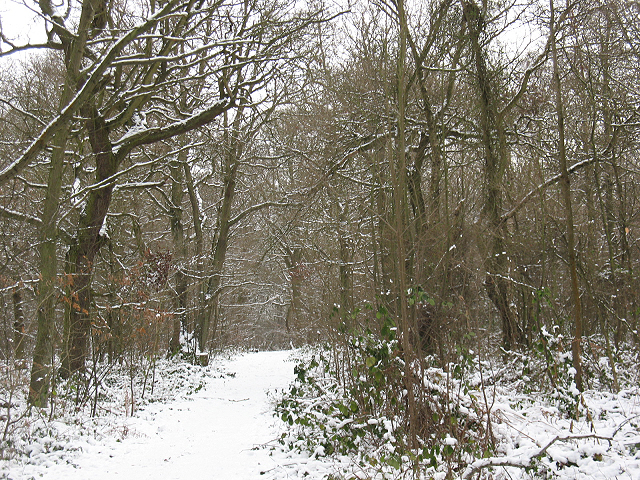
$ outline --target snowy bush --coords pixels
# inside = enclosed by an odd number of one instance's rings
[[[403,478],[411,471],[423,478],[501,479],[612,478],[619,474],[633,479],[640,475],[640,394],[634,362],[616,364],[621,391],[612,393],[612,368],[604,349],[595,348],[598,338],[589,338],[590,345],[584,356],[588,382],[598,388],[580,393],[575,387],[574,374],[564,338],[557,332],[544,332],[534,354],[527,355],[513,351],[503,351],[502,357],[479,355],[471,350],[458,347],[457,361],[440,368],[427,360],[413,364],[413,381],[419,413],[419,449],[408,448],[407,404],[402,353],[396,338],[392,321],[384,319],[384,335],[365,330],[357,335],[342,334],[343,342],[317,349],[299,362],[295,369],[296,379],[276,407],[277,415],[290,426],[279,440],[285,449],[307,453],[313,460],[333,463],[339,473],[329,478]],[[633,358],[634,349],[620,349],[618,358]],[[350,467],[344,466],[347,458],[352,462]]]
[[[276,414],[292,428],[279,439],[286,448],[307,452],[313,456],[352,456],[364,468],[376,471],[383,475],[397,475],[412,469],[428,471],[432,473],[455,471],[475,457],[491,453],[493,443],[476,400],[480,392],[470,384],[472,363],[469,355],[460,355],[460,363],[450,365],[448,371],[435,368],[425,369],[417,363],[414,367],[414,377],[410,383],[405,381],[403,353],[397,340],[395,326],[389,317],[383,315],[381,333],[377,335],[367,329],[358,335],[347,335],[346,348],[340,351],[328,345],[297,365],[295,382],[277,405]],[[412,385],[416,393],[420,440],[419,448],[411,449],[408,444],[407,384]]]

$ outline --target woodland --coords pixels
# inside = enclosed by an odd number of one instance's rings
[[[0,292],[2,299],[0,354],[5,440],[20,397],[35,410],[53,407],[62,388],[72,388],[75,404],[97,408],[102,380],[114,368],[144,369],[168,356],[195,365],[207,365],[211,353],[231,347],[267,351],[315,344],[326,351],[327,370],[352,398],[352,413],[383,409],[401,420],[404,452],[415,452],[429,438],[444,438],[453,432],[435,411],[433,391],[426,387],[424,372],[433,366],[450,372],[477,353],[506,363],[525,360],[519,374],[538,368],[528,387],[566,392],[570,415],[580,417],[580,393],[593,387],[618,393],[638,364],[640,229],[640,4],[625,0],[426,0],[360,0],[344,4],[313,0],[41,0],[22,2],[38,19],[43,41],[19,41],[0,30]],[[365,380],[384,396],[363,393],[354,383]],[[298,368],[298,379],[306,382],[307,367]],[[492,437],[488,421],[479,436]]]

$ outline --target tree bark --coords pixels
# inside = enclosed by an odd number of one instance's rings
[[[296,246],[292,249],[283,245],[285,252],[284,258],[285,264],[289,273],[291,290],[290,299],[285,318],[285,328],[291,339],[296,331],[297,332],[299,324],[298,319],[301,309],[301,272],[300,268],[302,260],[302,249]]]
[[[480,108],[480,123],[484,156],[485,192],[483,211],[487,233],[487,246],[480,244],[480,250],[485,252],[485,287],[488,296],[500,315],[502,325],[503,343],[507,350],[520,340],[518,323],[509,301],[508,266],[508,258],[505,242],[506,233],[505,225],[501,220],[503,204],[503,187],[504,177],[510,160],[506,142],[506,135],[503,122],[503,115],[498,115],[497,102],[493,86],[488,74],[484,53],[480,44],[480,35],[484,27],[484,20],[478,6],[472,0],[463,2],[463,13],[471,45],[472,56],[474,61]],[[484,241],[483,235],[479,235],[478,242]]]
[[[69,349],[68,353],[70,374],[84,370],[88,352],[88,345],[91,328],[91,280],[96,255],[105,242],[106,238],[102,231],[111,200],[114,184],[110,182],[99,188],[94,189],[90,192],[78,223],[76,243],[69,250],[69,261],[74,270],[72,277],[73,297],[77,297],[77,307],[70,310]],[[100,116],[96,107],[92,106],[83,109],[86,119],[86,127],[96,163],[96,174],[95,181],[100,184],[117,173],[119,163],[114,153],[105,119]]]
[[[53,342],[56,318],[57,250],[57,227],[58,211],[61,195],[66,145],[70,134],[69,122],[64,122],[53,136],[51,157],[46,191],[42,214],[42,226],[40,230],[40,275],[37,298],[37,332],[33,358],[28,400],[31,405],[45,407],[48,401],[50,382],[53,366]],[[72,101],[77,87],[79,74],[88,36],[89,28],[94,15],[95,0],[84,0],[76,35],[71,38],[63,34],[61,38],[65,53],[66,76],[60,101],[60,110],[67,108]],[[50,7],[49,2],[41,2],[45,7],[43,12],[46,16]]]
[[[22,285],[19,284],[13,288],[12,297],[14,316],[14,323],[13,327],[14,333],[13,343],[14,357],[17,359],[23,359],[25,356],[25,346],[27,338],[25,331],[25,319],[23,307],[22,289]]]
[[[243,144],[237,137],[242,117],[242,107],[236,113],[236,117],[232,125],[225,133],[225,164],[223,168],[223,183],[221,205],[218,213],[217,228],[212,247],[212,259],[210,267],[210,275],[206,288],[206,295],[207,305],[205,311],[199,316],[196,328],[196,334],[200,355],[205,356],[210,333],[217,333],[219,318],[219,299],[222,282],[223,269],[228,246],[231,223],[231,210],[234,200],[238,169],[241,155],[243,150]]]
[[[188,254],[186,245],[184,241],[184,231],[182,223],[182,206],[184,194],[184,181],[183,174],[186,163],[187,150],[183,148],[178,154],[177,158],[170,163],[170,169],[172,181],[171,188],[171,204],[169,208],[170,220],[174,251],[174,262],[177,268],[175,275],[174,315],[172,332],[169,347],[169,355],[175,355],[179,353],[182,347],[181,342],[181,331],[187,332],[187,320],[186,313],[188,300],[187,295],[187,278],[184,272],[185,264]]]
[[[575,381],[578,389],[583,392],[583,371],[581,357],[581,341],[583,328],[582,309],[577,268],[574,225],[570,179],[567,166],[567,160],[565,140],[564,107],[558,63],[557,42],[555,35],[555,17],[554,0],[550,0],[550,10],[551,14],[550,27],[550,33],[553,41],[552,46],[553,77],[558,134],[558,157],[560,168],[562,198],[566,214],[567,244],[567,254],[570,273],[572,297],[574,309],[574,337],[572,341],[572,360],[575,371]]]
[[[399,51],[396,66],[397,83],[396,87],[397,99],[397,127],[396,148],[394,154],[390,156],[394,213],[395,219],[394,227],[395,239],[394,250],[396,287],[395,292],[398,303],[398,315],[400,326],[402,347],[404,354],[404,377],[408,403],[408,415],[407,420],[409,424],[408,449],[412,450],[418,446],[417,427],[418,419],[415,392],[413,365],[414,355],[411,339],[412,331],[412,324],[408,308],[407,295],[408,290],[406,264],[406,235],[408,209],[407,200],[407,175],[405,131],[407,98],[406,83],[406,62],[408,26],[404,4],[404,0],[398,0],[396,4],[399,24]]]

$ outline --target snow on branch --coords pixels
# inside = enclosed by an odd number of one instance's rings
[[[613,133],[606,146],[601,152],[595,153],[591,157],[577,163],[568,168],[568,173],[571,174],[591,164],[607,158],[611,153],[613,148],[616,143],[619,133],[622,128],[632,125],[630,122],[633,115],[626,122],[614,125]],[[557,174],[534,188],[530,191],[513,207],[507,212],[502,215],[500,221],[504,222],[515,215],[533,196],[550,186],[558,182],[561,178],[561,174]]]
[[[23,109],[7,100],[0,98],[0,102],[6,105],[12,109],[17,111],[23,115],[28,117],[40,124],[42,126],[46,125],[45,124],[41,119],[29,112]]]
[[[0,206],[0,216],[10,219],[15,220],[21,221],[32,225],[39,226],[43,223],[39,218],[26,214],[16,211],[8,209],[4,206]]]
[[[87,81],[83,84],[70,102],[61,110],[60,114],[47,125],[24,152],[14,161],[0,172],[0,186],[14,177],[27,167],[46,146],[53,136],[71,120],[78,109],[92,96],[102,80],[104,74],[111,66],[121,51],[136,38],[141,34],[149,30],[174,10],[181,0],[172,0],[167,3],[157,14],[130,30],[111,46],[102,59],[91,71],[88,75]]]
[[[38,227],[42,226],[42,221],[41,219],[24,213],[9,209],[3,206],[0,206],[0,217],[18,221],[22,222]],[[58,227],[57,233],[58,237],[64,241],[69,246],[72,242],[72,236],[66,231],[62,228]]]
[[[85,197],[90,191],[102,188],[114,182],[118,178],[129,173],[136,169],[151,166],[157,163],[162,159],[166,157],[166,155],[144,162],[136,163],[125,169],[118,171],[113,175],[98,182],[89,185],[73,193],[68,199],[72,200],[79,197]],[[76,203],[80,203],[84,200],[80,200]],[[114,187],[117,189],[123,187]]]
[[[278,207],[286,207],[293,206],[297,205],[293,203],[279,202],[264,202],[250,207],[245,210],[237,215],[229,221],[229,225],[232,226],[256,211],[264,208],[273,206]]]
[[[164,140],[198,128],[205,125],[221,114],[225,111],[234,107],[235,103],[229,99],[225,99],[216,102],[207,108],[195,114],[184,120],[180,121],[161,127],[142,129],[134,129],[130,130],[114,144],[114,153],[119,158],[123,158],[134,149],[137,147]]]
[[[120,190],[133,189],[142,189],[156,187],[160,187],[164,185],[164,181],[149,182],[127,183],[114,186],[114,193]]]
[[[141,53],[133,55],[122,57],[113,63],[113,66],[154,64],[152,63],[163,62],[174,63],[185,59],[211,50],[217,47],[232,45],[247,44],[251,41],[243,38],[238,40],[222,42],[220,41],[208,43],[192,49],[172,55],[157,55],[149,57]],[[196,60],[186,66],[200,62],[204,59],[214,56],[212,55],[208,57],[200,57]],[[180,41],[184,43],[185,39],[178,39]],[[166,36],[161,38],[166,40]]]

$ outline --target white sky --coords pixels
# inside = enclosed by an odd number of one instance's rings
[[[30,38],[32,42],[45,42],[46,36],[44,21],[32,10],[38,6],[36,0],[0,0],[0,23],[2,27],[3,34],[17,45],[21,45],[27,43]],[[4,44],[2,48],[4,52],[8,47]]]

